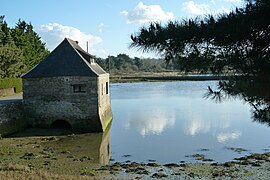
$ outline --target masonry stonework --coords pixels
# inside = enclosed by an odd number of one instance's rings
[[[99,92],[97,84],[104,84],[108,83],[108,77],[97,78],[89,77],[52,77],[50,78],[33,78],[23,79],[23,101],[25,112],[27,115],[29,124],[35,127],[41,127],[48,128],[57,120],[63,120],[68,122],[72,126],[75,131],[84,132],[103,131],[105,127],[102,123],[107,119],[112,117],[110,106],[110,101],[109,94]],[[76,92],[75,87],[82,87],[81,92]]]
[[[23,103],[25,115],[27,119],[28,124],[34,127],[50,128],[56,121],[65,121],[72,127],[75,132],[98,132],[105,131],[112,119],[112,114],[110,102],[109,83],[109,74],[104,71],[94,60],[92,56],[83,50],[76,42],[66,38],[49,56],[42,61],[34,68],[24,75],[22,76],[23,82]]]

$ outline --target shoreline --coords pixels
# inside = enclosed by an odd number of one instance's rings
[[[164,81],[204,81],[221,80],[225,80],[233,76],[221,75],[206,75],[200,74],[196,75],[168,75],[164,74],[166,75],[139,75],[131,76],[115,75],[110,77],[110,78],[111,83],[124,83],[141,82],[145,82]]]
[[[93,144],[82,143],[78,146],[78,139],[85,139],[81,142],[91,142],[98,137],[92,135],[89,136],[84,134],[78,135],[65,135],[59,134],[55,136],[47,135],[48,131],[40,132],[42,131],[31,131],[9,137],[0,139],[1,146],[0,149],[0,176],[3,179],[36,179],[40,178],[55,179],[163,179],[245,179],[267,179],[270,175],[270,152],[269,150],[264,153],[255,153],[240,157],[233,160],[222,163],[205,159],[197,154],[194,154],[193,158],[198,158],[196,162],[192,163],[180,162],[177,163],[173,162],[165,164],[159,164],[154,159],[144,163],[127,161],[121,162],[116,162],[112,160],[102,165],[100,159],[102,152],[92,152],[91,147],[96,146],[99,150],[99,144],[104,142],[97,142]],[[98,132],[96,136],[102,136]],[[232,149],[237,150],[241,148],[232,148]],[[37,133],[40,135],[35,135]]]
[[[237,160],[223,163],[170,163],[161,165],[154,162],[145,163],[131,162],[127,162],[123,163],[117,162],[109,165],[105,165],[94,168],[86,168],[78,175],[65,175],[38,170],[34,170],[30,167],[14,164],[0,165],[0,176],[4,179],[25,179],[31,178],[38,179],[36,178],[57,179],[128,179],[268,179],[270,176],[270,160],[269,162],[270,153],[257,154],[253,154],[246,157],[242,157]]]

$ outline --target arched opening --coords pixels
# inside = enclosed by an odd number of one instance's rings
[[[60,129],[69,130],[73,130],[73,129],[70,123],[64,120],[57,120],[53,122],[50,127],[53,129]]]

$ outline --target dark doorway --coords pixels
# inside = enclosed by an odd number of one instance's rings
[[[64,120],[57,120],[53,122],[50,127],[54,129],[61,129],[68,130],[72,130],[72,127],[69,122],[68,122]]]

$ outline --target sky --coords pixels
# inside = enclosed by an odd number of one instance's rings
[[[116,56],[121,53],[127,54],[131,57],[145,57],[158,58],[158,55],[150,53],[143,53],[135,49],[128,49],[131,42],[130,35],[136,33],[143,26],[147,26],[148,23],[153,21],[158,22],[165,23],[170,20],[177,21],[198,16],[204,17],[209,14],[227,13],[236,8],[243,6],[243,0],[113,0],[57,0],[6,0],[1,2],[0,11],[0,15],[4,15],[6,21],[10,27],[14,27],[18,21],[20,19],[32,24],[35,30],[46,44],[46,47],[51,51],[66,37],[78,41],[80,46],[86,50],[86,41],[89,45],[88,52],[98,57],[105,58],[110,55]]]

